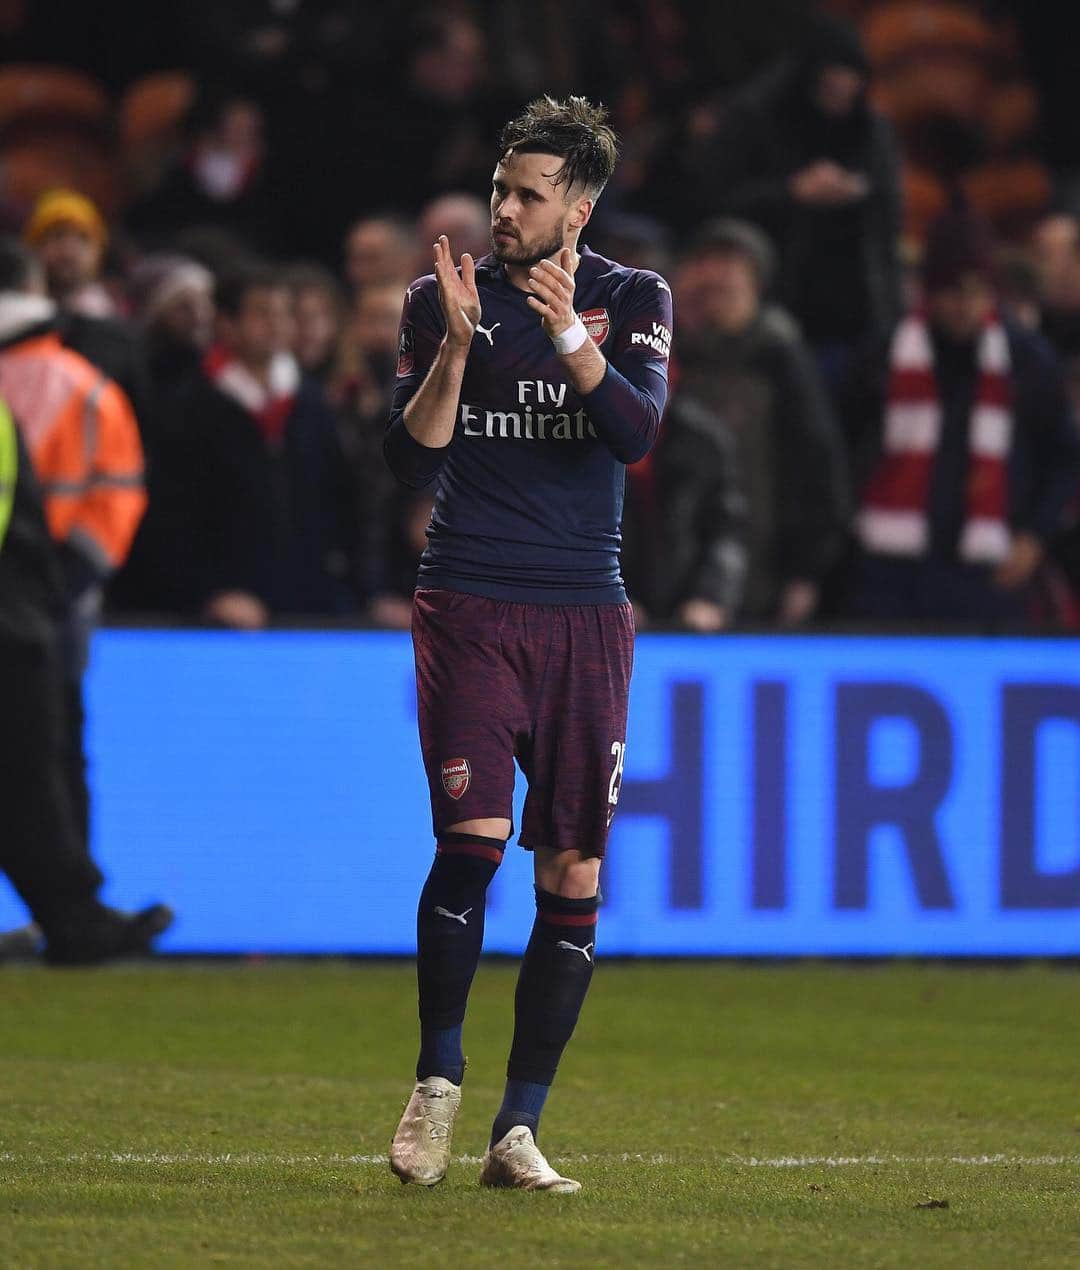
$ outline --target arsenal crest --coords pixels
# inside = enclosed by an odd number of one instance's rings
[[[448,795],[455,800],[460,799],[468,788],[471,772],[468,761],[463,758],[455,758],[443,762],[441,768],[441,775],[443,787]]]
[[[589,336],[599,347],[609,334],[610,322],[608,311],[604,308],[597,308],[581,312],[578,316],[583,324]]]

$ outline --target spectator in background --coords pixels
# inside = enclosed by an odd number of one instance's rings
[[[861,418],[877,420],[866,456],[857,531],[863,550],[853,602],[855,616],[892,621],[919,620],[1024,625],[1028,619],[1036,573],[1080,477],[1080,443],[1066,395],[1060,362],[1044,339],[1000,316],[992,275],[993,247],[987,223],[971,212],[955,208],[931,226],[923,264],[925,307],[902,319],[858,406]]]
[[[651,455],[630,468],[622,525],[622,571],[638,628],[672,623],[702,633],[720,632],[735,620],[745,591],[747,568],[745,541],[746,501],[737,466],[735,439],[723,420],[692,395],[675,395],[666,411],[661,436]]]
[[[844,20],[820,13],[811,15],[798,51],[722,105],[718,125],[685,150],[681,179],[697,218],[720,211],[752,221],[767,232],[779,249],[778,299],[793,314],[818,359],[830,391],[837,389],[859,348],[890,330],[899,313],[900,273],[898,255],[900,220],[899,169],[890,126],[867,102],[867,62],[856,31]]]
[[[1033,229],[1030,240],[1030,255],[1038,286],[1039,328],[1062,359],[1066,391],[1074,422],[1080,427],[1080,219],[1065,209],[1046,215]],[[1044,591],[1040,616],[1046,624],[1074,631],[1080,629],[1080,483],[1064,510],[1062,530],[1048,545],[1048,561],[1043,571]]]
[[[345,299],[342,287],[332,273],[318,263],[297,263],[286,270],[285,277],[292,295],[296,334],[294,350],[302,371],[328,388],[333,373],[345,318]]]
[[[816,368],[791,319],[779,309],[762,304],[774,269],[774,253],[766,237],[752,225],[727,218],[706,223],[690,246],[676,274],[676,306],[679,317],[678,362],[672,404],[672,436],[692,430],[713,433],[711,447],[725,449],[732,457],[713,466],[735,468],[745,510],[741,554],[728,544],[731,531],[724,529],[718,547],[696,552],[699,561],[708,557],[715,577],[728,576],[712,596],[690,594],[692,601],[711,600],[711,612],[698,603],[679,612],[680,619],[700,629],[719,629],[734,617],[792,627],[813,618],[820,600],[822,582],[842,552],[847,508],[847,478],[839,434]],[[656,496],[675,515],[680,494],[660,487]],[[720,500],[730,510],[718,519],[727,526],[735,523],[731,494]],[[696,479],[695,464],[687,465],[684,480]],[[661,442],[658,470],[663,464],[666,440]],[[655,566],[662,576],[666,564],[661,558]]]
[[[1042,323],[1041,298],[1042,294],[1038,269],[1029,251],[1021,247],[1005,247],[997,253],[993,271],[996,280],[998,301],[1003,316],[1016,325],[1031,331],[1038,331]]]
[[[186,122],[187,144],[176,164],[166,172],[159,186],[127,206],[123,223],[134,239],[147,250],[171,249],[180,230],[219,229],[235,234],[257,253],[274,258],[285,245],[286,229],[279,220],[280,203],[268,179],[264,114],[257,101],[241,93],[223,90],[208,90],[198,99]]]
[[[141,330],[146,350],[151,388],[149,405],[141,423],[147,462],[147,487],[151,508],[156,502],[163,483],[168,488],[168,471],[160,471],[159,451],[175,410],[175,405],[201,373],[202,360],[214,335],[214,275],[195,260],[173,253],[154,253],[143,258],[133,270],[129,287],[135,321]],[[163,578],[168,576],[171,541],[156,540],[162,526],[158,517],[149,514],[142,522],[127,559],[110,581],[107,597],[109,611],[148,613],[168,606],[163,600]]]
[[[104,284],[102,277],[108,234],[104,220],[94,203],[76,190],[56,189],[45,193],[36,202],[25,227],[25,240],[37,253],[44,267],[49,295],[68,314],[96,318],[116,317],[118,310],[114,299]]]
[[[398,334],[406,287],[399,279],[368,286],[358,298],[339,346],[337,367],[335,373],[335,398],[347,402],[358,415],[379,421],[377,431],[383,427],[382,407],[393,391],[398,352]]]
[[[411,623],[411,599],[423,536],[420,528],[420,551],[416,551],[418,518],[426,525],[432,499],[400,486],[382,460],[382,441],[396,377],[400,320],[405,290],[403,282],[386,282],[367,286],[359,296],[345,337],[341,342],[334,387],[343,446],[351,471],[357,520],[363,528],[367,562],[366,591],[374,597],[366,615],[377,625],[407,630]]]
[[[420,559],[427,545],[427,533],[434,505],[434,493],[398,488],[386,500],[386,521],[384,539],[382,587],[369,612],[369,618],[376,626],[407,631],[411,626],[412,599]]]
[[[204,618],[238,630],[263,628],[274,616],[324,617],[357,612],[360,601],[356,586],[357,540],[346,467],[341,454],[334,416],[319,385],[301,372],[291,348],[295,337],[291,295],[281,273],[262,267],[219,280],[216,290],[217,340],[204,359],[203,372],[177,402],[159,452],[155,496],[147,521],[162,554],[156,571],[163,589],[156,606],[166,611],[195,612]]]
[[[0,400],[0,700],[0,762],[4,793],[0,834],[0,866],[31,913],[34,924],[0,935],[0,956],[34,954],[43,937],[45,960],[55,964],[88,964],[148,952],[153,941],[173,921],[170,909],[157,903],[132,914],[104,905],[97,896],[104,878],[92,858],[70,785],[65,677],[59,654],[59,633],[69,601],[63,568],[46,519],[42,495],[25,443],[6,403]]]
[[[412,228],[408,222],[393,216],[376,216],[356,221],[346,235],[344,246],[344,270],[353,305],[368,286],[402,281],[402,294],[410,278],[415,252],[415,240]]]
[[[1032,252],[1039,279],[1042,314],[1041,327],[1044,334],[1061,356],[1069,359],[1080,355],[1080,220],[1068,212],[1058,212],[1044,218],[1034,229],[1031,239]]]
[[[133,317],[143,333],[155,413],[198,372],[202,357],[212,340],[214,331],[214,278],[210,270],[195,260],[176,253],[162,253],[146,255],[133,269],[129,283]]]
[[[25,241],[40,259],[45,272],[49,294],[58,306],[58,329],[64,344],[84,356],[125,391],[140,423],[149,408],[150,385],[144,350],[135,330],[124,320],[102,278],[108,237],[104,220],[93,202],[74,190],[58,189],[43,194],[36,203],[24,228]]]
[[[15,239],[0,241],[0,390],[23,434],[43,493],[45,512],[64,575],[65,601],[60,622],[61,658],[64,680],[69,796],[82,842],[89,844],[89,793],[85,776],[83,684],[92,633],[98,621],[106,579],[125,559],[146,505],[142,453],[136,421],[125,394],[86,359],[60,343],[56,304],[45,294],[45,276],[37,256]]]
[[[363,98],[355,102],[351,132],[356,153],[364,154],[362,188],[358,182],[354,195],[362,197],[378,190],[398,213],[414,217],[430,197],[455,190],[485,188],[492,171],[492,140],[498,129],[488,101],[488,68],[486,35],[477,18],[461,7],[420,5],[404,14],[397,28],[402,36],[389,102],[385,80],[371,81]]]
[[[450,193],[436,197],[422,208],[417,218],[414,238],[418,254],[409,278],[425,275],[431,271],[431,247],[444,233],[459,251],[471,254],[475,261],[492,251],[490,206],[476,195],[465,193]]]
[[[601,254],[633,268],[652,270],[666,276],[672,267],[670,234],[663,224],[649,216],[624,212],[610,212],[598,218],[596,226],[590,225],[592,247]]]

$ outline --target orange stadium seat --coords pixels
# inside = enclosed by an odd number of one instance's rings
[[[24,64],[0,67],[0,129],[6,129],[14,125],[44,119],[61,119],[93,126],[105,126],[109,120],[111,105],[108,94],[93,78],[79,71],[60,66]]]
[[[137,197],[156,187],[173,157],[181,136],[183,123],[196,97],[197,89],[194,79],[185,72],[176,70],[150,73],[133,82],[122,95],[117,114],[117,127],[128,197]]]
[[[107,152],[74,139],[60,136],[38,138],[0,150],[0,171],[3,175],[4,198],[25,217],[40,194],[51,188],[64,187],[76,189],[94,201],[108,218],[119,208],[120,198],[113,160]]]
[[[112,142],[112,102],[106,90],[90,76],[63,66],[19,64],[0,68],[0,165],[4,175],[5,199],[25,216],[40,193],[58,184],[75,188],[94,200],[107,216],[115,212],[119,202]]]
[[[978,64],[950,53],[935,51],[899,67],[892,74],[878,78],[873,91],[874,103],[901,128],[907,127],[928,116],[943,115],[973,123],[979,120],[990,84],[985,69]]]
[[[118,122],[121,141],[125,149],[156,143],[161,139],[171,137],[182,122],[195,99],[196,93],[195,81],[188,73],[177,70],[150,73],[133,82],[123,93],[118,110]]]
[[[1031,84],[1021,81],[1003,83],[991,92],[985,105],[983,123],[988,142],[995,151],[1003,151],[1030,137],[1036,128],[1039,118],[1039,96]]]
[[[987,64],[995,57],[998,43],[994,30],[974,8],[962,4],[932,3],[927,0],[901,0],[897,3],[883,4],[870,9],[862,23],[862,36],[871,62],[879,73],[886,73],[897,64],[931,52],[957,54]]]
[[[1013,238],[1026,234],[1049,206],[1053,190],[1052,178],[1044,164],[1031,157],[1022,157],[1014,160],[1000,160],[971,169],[961,177],[960,184],[971,203],[988,217],[1002,237]]]

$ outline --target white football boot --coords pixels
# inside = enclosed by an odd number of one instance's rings
[[[453,1128],[461,1097],[461,1087],[440,1076],[431,1076],[417,1083],[402,1116],[392,1142],[389,1160],[391,1169],[403,1182],[432,1186],[443,1180],[450,1162]]]
[[[483,1186],[549,1191],[555,1193],[577,1193],[582,1183],[562,1176],[552,1168],[535,1143],[531,1130],[524,1125],[512,1129],[497,1143],[490,1147],[483,1160],[480,1181]]]

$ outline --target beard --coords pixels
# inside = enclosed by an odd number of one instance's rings
[[[518,240],[510,244],[497,244],[492,236],[492,248],[494,256],[500,263],[511,264],[525,268],[538,264],[541,260],[556,256],[565,244],[561,229],[552,232],[550,238],[541,242],[524,243]]]

